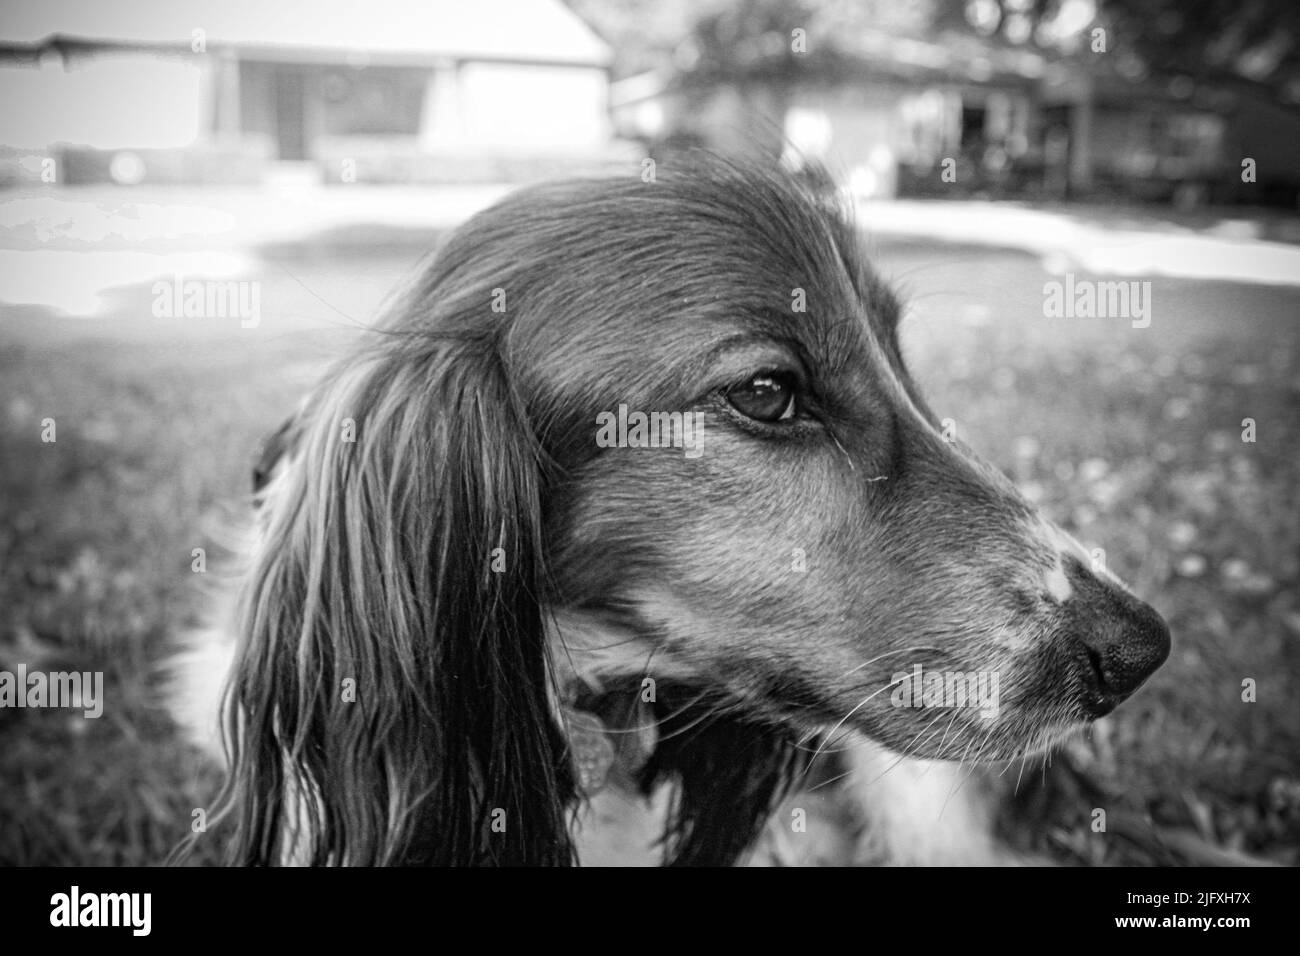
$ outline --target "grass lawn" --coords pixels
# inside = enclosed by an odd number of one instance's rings
[[[1154,279],[1152,327],[1133,330],[1125,320],[1044,319],[1040,265],[1018,253],[886,244],[877,261],[914,301],[905,336],[907,351],[940,416],[953,418],[959,436],[1011,473],[1052,517],[1070,526],[1169,619],[1176,640],[1170,661],[1138,696],[1071,746],[1047,773],[1027,773],[1019,788],[1020,842],[1071,863],[1159,863],[1202,859],[1206,847],[1297,863],[1300,843],[1300,290]],[[106,704],[98,721],[57,710],[0,710],[0,863],[144,864],[159,862],[210,798],[217,780],[158,710],[156,665],[172,634],[194,620],[200,575],[191,572],[192,548],[207,547],[209,571],[221,566],[212,533],[241,508],[254,449],[420,255],[402,243],[365,257],[326,249],[265,262],[260,327],[240,330],[237,320],[154,320],[147,285],[117,291],[96,319],[68,319],[33,308],[4,307],[0,317],[0,668],[104,671]],[[1108,810],[1107,833],[1088,828],[1095,806]],[[1256,421],[1257,442],[1241,441],[1243,418]],[[56,420],[57,441],[41,442],[45,418]],[[1257,702],[1242,702],[1242,681],[1255,680]]]

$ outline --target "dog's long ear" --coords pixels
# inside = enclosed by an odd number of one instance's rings
[[[240,863],[429,864],[573,862],[564,809],[575,790],[562,736],[552,716],[543,616],[549,581],[541,550],[543,467],[523,409],[489,343],[393,337],[372,355],[354,361],[327,383],[298,423],[291,455],[266,491],[264,538],[244,601],[242,645],[225,712],[232,759],[223,815],[235,820],[233,860]]]

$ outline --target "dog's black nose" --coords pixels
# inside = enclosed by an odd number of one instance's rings
[[[1081,635],[1098,682],[1098,688],[1103,694],[1117,698],[1115,702],[1130,694],[1167,659],[1170,649],[1170,632],[1162,618],[1148,605],[1133,600],[1123,614],[1106,620],[1093,632]]]
[[[1086,655],[1087,663],[1084,676],[1086,708],[1092,718],[1108,713],[1142,684],[1168,657],[1171,645],[1170,631],[1162,618],[1154,609],[1117,587],[1089,576],[1088,585],[1078,589],[1072,602],[1075,615],[1073,630]]]

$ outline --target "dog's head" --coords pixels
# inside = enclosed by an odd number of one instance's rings
[[[286,790],[297,790],[315,860],[566,860],[564,808],[575,787],[559,710],[570,703],[598,709],[627,694],[669,727],[645,771],[686,781],[677,859],[692,859],[690,829],[711,813],[762,816],[792,741],[814,729],[845,726],[922,757],[1013,757],[1115,707],[1163,661],[1170,643],[1164,623],[969,449],[947,439],[907,371],[898,343],[899,304],[868,266],[853,228],[821,191],[782,175],[704,160],[679,173],[526,189],[473,219],[453,235],[376,335],[376,344],[331,375],[287,435],[292,450],[267,492],[265,541],[249,589],[245,648],[234,686],[243,859],[283,854],[273,834],[287,824]]]

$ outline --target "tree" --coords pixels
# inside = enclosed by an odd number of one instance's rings
[[[1293,0],[913,0],[569,0],[615,46],[619,75],[662,66],[699,79],[767,75],[771,79],[803,70],[833,71],[859,56],[854,39],[868,31],[941,40],[947,35],[975,36],[987,43],[1034,50],[1052,59],[1074,59],[1079,68],[1107,72],[1131,81],[1149,80],[1185,97],[1197,90],[1251,95],[1300,114],[1300,4]],[[809,56],[800,60],[791,48],[791,30],[804,29]],[[1104,30],[1105,57],[1095,56],[1097,29]]]
[[[1300,5],[1293,0],[951,0],[935,27],[966,28],[999,43],[1034,47],[1048,55],[1071,56],[1094,51],[1096,30],[1102,30],[1107,60],[1091,59],[1097,69],[1111,68],[1126,80],[1150,80],[1186,97],[1198,90],[1251,95],[1300,114]]]

